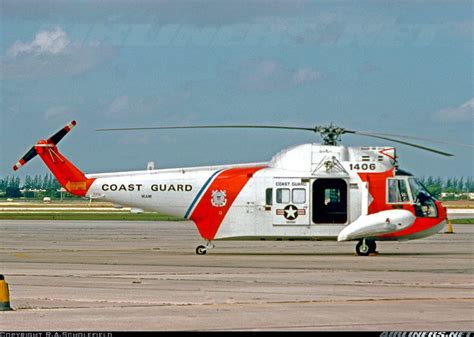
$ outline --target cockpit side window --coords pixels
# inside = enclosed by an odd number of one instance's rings
[[[407,185],[407,181],[404,179],[393,178],[389,178],[387,181],[387,203],[410,203],[409,191]]]

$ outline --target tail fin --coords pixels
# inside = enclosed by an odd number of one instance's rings
[[[72,194],[80,196],[84,196],[95,179],[89,179],[65,157],[58,151],[57,145],[66,134],[77,124],[74,120],[52,136],[47,140],[40,140],[13,166],[13,170],[17,170],[38,154],[59,182],[66,190]]]

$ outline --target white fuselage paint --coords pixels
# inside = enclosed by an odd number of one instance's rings
[[[305,144],[281,151],[270,162],[246,164],[170,169],[100,174],[91,174],[87,177],[96,179],[87,193],[88,198],[108,201],[121,205],[189,219],[204,193],[212,181],[222,171],[233,168],[265,166],[251,177],[241,190],[218,229],[215,239],[312,239],[317,240],[336,239],[341,231],[360,217],[367,214],[367,208],[373,200],[367,190],[367,182],[362,181],[358,173],[364,172],[377,173],[394,169],[394,148],[359,148],[339,146],[325,146],[317,144]],[[313,213],[319,211],[312,206],[312,184],[316,179],[342,179],[347,185],[347,220],[343,223],[313,223]],[[304,203],[297,205],[301,217],[297,220],[285,220],[284,202],[280,205],[276,202],[275,183],[276,179],[291,184],[299,181],[298,187],[306,190],[306,199]],[[266,191],[269,187],[273,189],[272,204],[267,204]]]

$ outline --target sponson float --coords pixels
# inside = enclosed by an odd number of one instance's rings
[[[204,254],[212,247],[215,240],[318,240],[357,241],[356,249],[357,255],[368,255],[376,251],[376,241],[383,240],[399,241],[423,238],[437,233],[445,224],[446,210],[420,183],[414,176],[398,168],[395,147],[348,147],[337,144],[342,134],[349,133],[378,138],[449,156],[449,153],[410,143],[393,135],[358,132],[332,126],[308,128],[296,127],[241,125],[213,126],[192,126],[104,129],[99,131],[192,128],[262,128],[304,130],[320,133],[324,139],[322,144],[304,144],[286,149],[277,154],[268,162],[214,166],[94,174],[85,174],[70,162],[57,148],[59,141],[77,124],[74,120],[48,139],[38,141],[13,168],[17,169],[38,154],[68,193],[92,199],[98,199],[146,211],[152,211],[188,219],[195,223],[201,236],[207,243],[196,248],[196,254]]]

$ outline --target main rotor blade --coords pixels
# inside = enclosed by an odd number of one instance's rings
[[[400,138],[404,138],[418,140],[426,141],[436,143],[450,145],[460,146],[474,148],[474,145],[448,141],[436,140],[429,138],[405,135],[387,133],[371,132],[363,132],[365,133],[378,136],[384,136]]]
[[[342,128],[338,130],[331,130],[332,126],[328,127],[323,127],[317,126],[313,128],[286,126],[264,125],[204,125],[200,126],[163,126],[141,127],[113,128],[102,128],[94,130],[96,131],[128,131],[151,130],[182,129],[228,128],[242,128],[275,129],[296,130],[309,131],[324,134],[327,128],[329,132],[335,132],[341,135],[345,133],[354,134],[387,140],[432,152],[446,156],[454,156],[452,154],[428,147],[411,143],[398,139],[392,138],[392,137],[406,137],[400,135],[394,135],[379,133],[372,133],[355,131]],[[408,135],[406,138],[411,138]],[[427,140],[426,138],[421,140]],[[464,144],[465,147],[468,144]]]
[[[352,133],[358,135],[359,135],[387,140],[391,141],[410,146],[424,150],[432,152],[446,156],[453,156],[455,155],[435,149],[411,143],[397,139],[392,138],[369,133],[353,131],[347,131],[347,133]]]
[[[296,127],[277,126],[271,125],[204,125],[202,126],[165,126],[143,127],[138,127],[116,128],[102,128],[94,130],[96,131],[126,131],[149,130],[154,130],[177,129],[193,129],[216,128],[249,128],[272,129],[277,129],[298,130],[311,131],[315,132],[318,131],[314,128]]]

